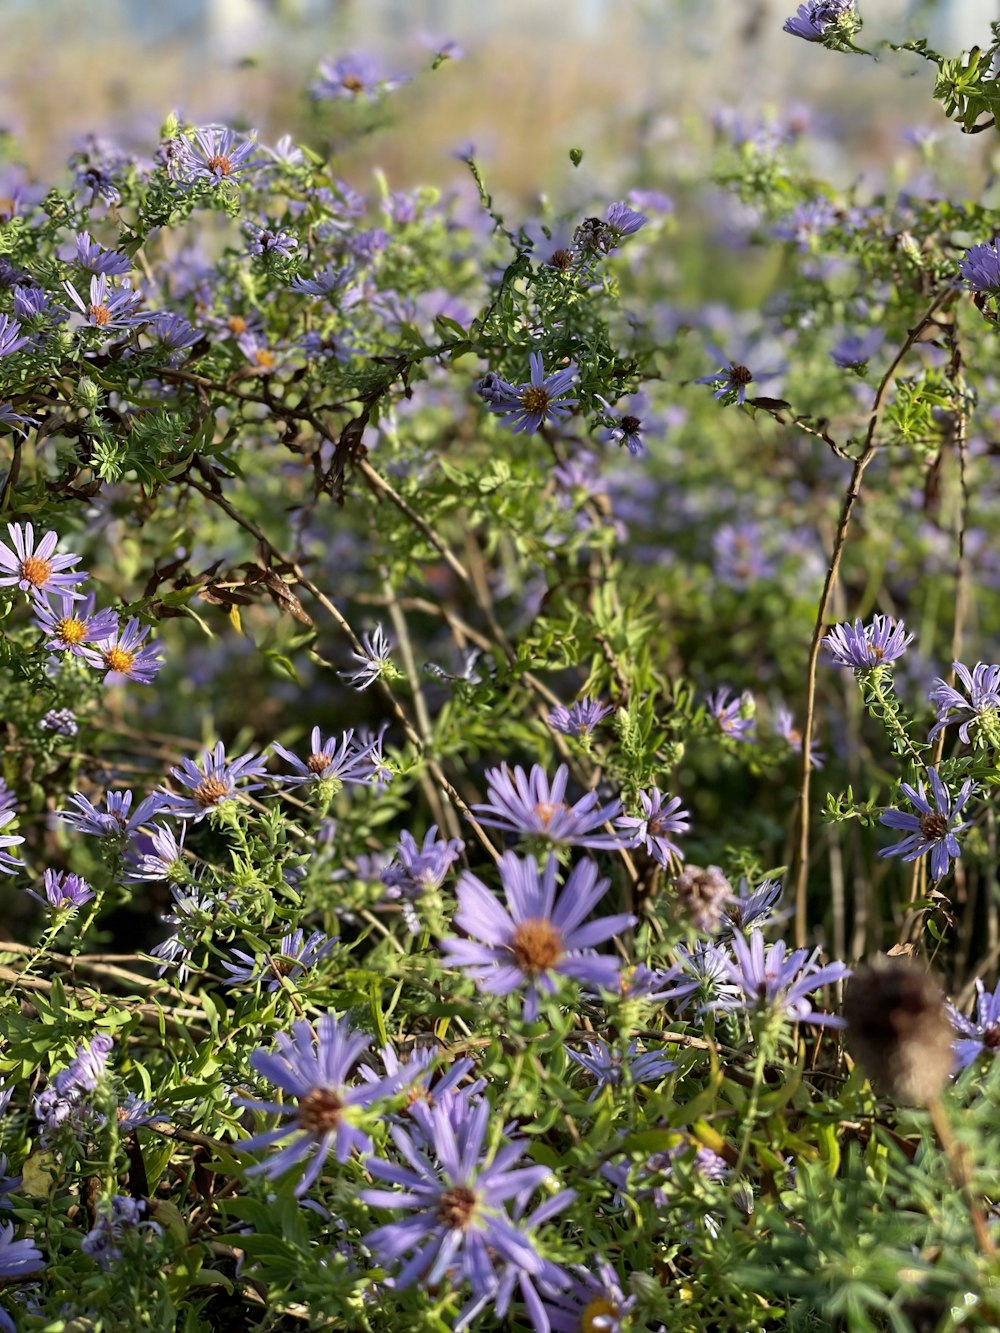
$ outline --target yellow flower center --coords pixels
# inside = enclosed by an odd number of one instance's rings
[[[544,415],[550,402],[550,394],[543,386],[529,386],[520,393],[520,403],[523,409],[528,413]]]
[[[604,1296],[600,1296],[591,1301],[583,1310],[580,1323],[580,1333],[599,1333],[596,1320],[603,1316],[617,1317],[619,1313],[618,1308]]]
[[[115,646],[103,653],[106,665],[112,671],[127,675],[133,664],[136,655],[129,652],[119,646]]]
[[[56,636],[65,643],[73,645],[82,642],[86,635],[86,625],[78,619],[73,617],[60,619],[56,626]]]

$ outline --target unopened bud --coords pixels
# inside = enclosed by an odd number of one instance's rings
[[[77,404],[91,412],[100,404],[103,395],[98,385],[87,376],[81,376],[76,387],[75,397]]]

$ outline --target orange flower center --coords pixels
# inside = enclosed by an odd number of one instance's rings
[[[49,579],[53,572],[53,564],[50,560],[33,555],[26,557],[21,563],[20,568],[21,577],[36,587],[42,587]]]
[[[86,635],[86,625],[75,617],[62,618],[57,624],[55,632],[57,637],[67,644],[77,644],[83,641]]]
[[[312,1090],[299,1100],[296,1118],[300,1127],[307,1133],[324,1134],[338,1126],[345,1105],[337,1093],[329,1089],[317,1088]]]
[[[207,164],[210,171],[217,172],[223,176],[230,176],[232,169],[230,158],[226,155],[216,154],[209,158]]]
[[[522,971],[535,974],[547,971],[559,961],[564,952],[561,932],[548,919],[530,918],[518,923],[514,933],[512,947],[515,962]]]
[[[127,674],[131,668],[135,659],[135,654],[129,652],[116,645],[103,654],[106,665],[110,670],[123,674]]]
[[[111,317],[110,312],[107,306],[90,304],[88,307],[88,312],[91,319],[94,324],[100,327],[105,327],[110,323]]]
[[[331,754],[319,752],[310,755],[306,762],[306,766],[312,773],[317,774],[321,773],[328,766],[331,761]]]
[[[247,322],[244,317],[238,315],[234,315],[227,318],[227,324],[231,332],[237,336],[247,331]]]
[[[207,777],[193,789],[193,798],[198,805],[207,808],[218,803],[221,799],[229,794],[229,789],[226,783],[217,777]]]
[[[544,829],[548,829],[557,813],[563,810],[567,809],[565,803],[556,803],[544,801],[539,801],[534,808],[534,812]]]
[[[253,355],[255,363],[263,369],[269,369],[273,368],[276,362],[275,355],[268,349],[264,348],[255,350]]]
[[[342,78],[342,86],[348,91],[354,94],[361,92],[364,86],[362,80],[354,75],[348,75]]]

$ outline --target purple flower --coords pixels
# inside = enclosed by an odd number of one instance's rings
[[[599,879],[596,866],[591,860],[580,861],[573,869],[557,901],[557,859],[552,853],[541,873],[534,857],[520,859],[511,851],[501,857],[499,867],[507,908],[470,872],[462,873],[456,890],[459,906],[453,922],[473,938],[450,937],[441,942],[448,962],[467,968],[481,990],[500,995],[525,989],[524,1018],[530,1023],[537,1016],[540,993],[554,994],[559,975],[608,990],[616,989],[619,963],[616,957],[595,955],[591,946],[606,940],[635,923],[633,915],[619,914],[582,924],[609,888],[611,880]]]
[[[634,234],[647,224],[649,220],[646,215],[633,209],[628,203],[620,201],[608,206],[605,216],[606,225],[615,233],[616,241]]]
[[[957,1069],[967,1068],[981,1053],[988,1053],[995,1056],[1000,1050],[1000,985],[991,993],[985,991],[982,981],[977,978],[975,984],[977,993],[976,1012],[974,1018],[960,1014],[954,1006],[949,1004],[948,1009],[954,1025],[960,1035],[953,1043]]]
[[[569,707],[558,705],[549,712],[547,720],[552,729],[567,735],[579,737],[592,731],[601,720],[614,710],[612,705],[606,705],[589,697],[584,697]]]
[[[73,599],[82,596],[72,590],[88,576],[85,572],[69,572],[72,566],[78,563],[82,557],[74,554],[53,555],[58,538],[54,531],[45,532],[36,549],[32,523],[22,525],[8,523],[7,528],[14,550],[0,541],[0,586],[16,586],[22,591],[36,595],[42,591],[61,590]]]
[[[517,834],[538,836],[551,842],[595,848],[614,848],[622,845],[622,836],[614,833],[596,833],[597,828],[620,814],[621,804],[617,799],[597,809],[597,794],[591,790],[571,807],[564,799],[569,770],[567,764],[559,767],[551,784],[544,770],[534,764],[529,777],[521,766],[516,766],[512,776],[507,764],[485,772],[489,801],[471,807],[481,824]]]
[[[16,806],[16,798],[4,779],[0,775],[0,813],[14,810]]]
[[[395,671],[390,656],[393,645],[379,623],[372,632],[362,634],[362,652],[350,654],[362,665],[360,669],[339,672],[356,690],[363,691],[384,675],[391,674]]]
[[[319,64],[319,76],[310,87],[311,95],[320,100],[356,100],[362,97],[374,102],[380,94],[394,90],[408,81],[407,77],[384,78],[374,58],[366,55],[350,53],[337,60],[325,60]]]
[[[90,283],[90,301],[86,302],[69,280],[64,280],[63,285],[71,299],[83,315],[90,326],[105,330],[128,329],[148,320],[148,315],[135,309],[142,295],[132,290],[129,279],[123,279],[120,288],[116,291],[111,287],[105,274],[101,273],[92,277]]]
[[[788,217],[773,227],[776,238],[795,242],[800,251],[807,252],[812,249],[816,240],[837,223],[837,211],[834,205],[827,199],[820,198],[799,203]]]
[[[338,266],[327,266],[315,272],[312,277],[307,278],[297,275],[289,281],[289,289],[301,294],[330,297],[344,292],[357,275],[351,263]]]
[[[405,1255],[411,1255],[393,1279],[396,1288],[405,1288],[418,1279],[431,1288],[447,1279],[470,1284],[474,1302],[492,1299],[500,1286],[495,1263],[508,1264],[528,1275],[540,1275],[547,1265],[524,1230],[507,1214],[507,1200],[524,1199],[552,1174],[546,1166],[518,1166],[525,1147],[518,1139],[489,1150],[485,1143],[490,1126],[490,1107],[484,1100],[471,1105],[467,1116],[455,1125],[442,1106],[433,1106],[424,1121],[428,1142],[420,1142],[397,1125],[389,1131],[402,1161],[390,1162],[371,1157],[366,1165],[371,1174],[401,1189],[363,1189],[359,1198],[371,1206],[406,1210],[406,1218],[377,1228],[362,1239],[383,1265],[392,1266]]]
[[[160,1234],[162,1228],[155,1222],[147,1220],[148,1206],[146,1200],[115,1194],[106,1205],[100,1205],[95,1226],[81,1239],[80,1250],[107,1271],[124,1256],[117,1243],[126,1232],[144,1229]]]
[[[25,841],[23,837],[16,835],[6,835],[0,834],[0,872],[7,873],[14,873],[18,870],[24,868],[24,863],[9,854],[3,849],[21,844]],[[12,809],[0,810],[0,830],[16,818],[16,811]]]
[[[85,1094],[94,1090],[104,1074],[108,1056],[113,1047],[113,1038],[100,1032],[87,1044],[81,1043],[77,1046],[75,1058],[67,1068],[57,1073],[46,1088],[35,1097],[33,1105],[34,1115],[42,1127],[43,1138],[52,1133],[68,1122],[81,1123],[93,1112],[88,1106]]]
[[[250,241],[250,253],[254,256],[276,255],[285,259],[292,259],[294,250],[298,247],[298,240],[290,234],[282,230],[248,221],[244,223],[244,229]]]
[[[541,352],[532,352],[529,357],[530,365],[530,382],[514,387],[495,375],[480,382],[479,390],[491,412],[499,414],[514,433],[535,433],[544,422],[560,420],[568,416],[577,399],[566,399],[562,396],[575,384],[576,368],[572,364],[545,377]]]
[[[461,839],[437,839],[437,825],[431,825],[426,834],[421,848],[408,830],[402,832],[396,851],[396,860],[381,873],[382,882],[390,889],[387,897],[415,897],[440,887],[448,871],[465,846]]]
[[[96,275],[103,274],[110,277],[126,276],[131,270],[132,264],[129,258],[105,247],[93,240],[87,230],[75,234],[76,264]]]
[[[151,631],[151,626],[142,624],[138,618],[132,616],[123,627],[119,625],[114,631],[94,641],[93,646],[82,648],[80,654],[89,664],[108,671],[103,680],[105,684],[119,684],[127,680],[143,684],[150,684],[163,665],[163,660],[159,654],[157,641],[142,646]]]
[[[309,783],[327,784],[331,796],[336,794],[344,783],[371,784],[373,780],[371,757],[372,747],[356,740],[353,728],[342,734],[338,743],[333,736],[323,741],[320,726],[312,729],[310,741],[311,752],[305,761],[275,742],[272,748],[295,768],[295,774],[281,776],[282,783],[291,786]]]
[[[959,266],[959,274],[968,284],[972,291],[992,293],[1000,292],[1000,255],[998,251],[996,239],[989,243],[981,243],[969,248]]]
[[[222,959],[222,965],[229,974],[229,984],[251,984],[270,977],[266,990],[272,992],[281,989],[283,978],[295,981],[329,955],[338,941],[314,930],[307,939],[300,928],[293,932],[283,936],[276,951],[266,953],[261,964],[256,956],[237,949],[232,950],[234,955],[243,965]]]
[[[931,875],[936,883],[949,872],[951,859],[960,858],[961,852],[955,835],[970,826],[970,821],[958,822],[958,816],[972,793],[975,785],[971,778],[966,779],[957,797],[953,798],[934,767],[928,767],[927,772],[934,804],[928,800],[924,784],[919,782],[916,790],[908,783],[901,783],[899,787],[919,813],[911,814],[895,809],[885,809],[879,821],[886,826],[907,831],[907,836],[902,841],[879,852],[880,857],[900,856],[904,861],[913,861],[931,852]]]
[[[773,561],[769,559],[762,548],[762,535],[760,526],[753,522],[720,525],[713,534],[714,570],[716,577],[726,584],[739,590],[744,590],[759,580],[771,577],[774,572]]]
[[[215,184],[234,179],[242,174],[253,164],[252,160],[257,148],[255,130],[250,132],[250,137],[240,141],[232,130],[221,126],[213,125],[195,129],[193,142],[186,139],[182,144],[178,166],[181,179],[188,184],[204,179]]]
[[[782,30],[811,42],[820,42],[829,37],[850,37],[862,25],[855,9],[854,0],[808,0],[799,5],[796,16],[786,19]]]
[[[2,1224],[0,1228],[0,1281],[17,1281],[36,1273],[44,1267],[46,1262],[44,1256],[31,1239],[14,1240],[14,1228],[12,1224]]]
[[[47,711],[39,721],[38,725],[40,730],[70,737],[77,735],[78,727],[75,717],[71,710],[65,709],[52,709]]]
[[[126,790],[119,792],[106,792],[104,798],[106,809],[103,813],[86,797],[79,793],[69,796],[69,804],[77,806],[76,810],[56,810],[55,817],[78,833],[94,836],[123,844],[131,840],[151,817],[164,807],[163,793],[155,792],[141,801],[132,813],[133,791]]]
[[[744,364],[731,361],[720,365],[716,371],[708,375],[696,378],[691,382],[699,384],[707,384],[715,386],[713,396],[727,405],[737,404],[742,405],[745,401],[747,388],[751,383],[773,378],[780,372],[759,372],[755,374]]]
[[[834,345],[830,352],[831,358],[841,369],[861,370],[870,358],[878,351],[884,340],[883,330],[873,327],[866,334],[847,334]]]
[[[600,395],[596,395],[597,401],[601,403],[607,413],[605,439],[616,441],[621,446],[625,446],[633,457],[641,456],[645,451],[645,446],[641,438],[642,420],[631,412],[616,414],[611,404]]]
[[[684,854],[671,839],[672,835],[687,833],[690,827],[688,812],[681,808],[681,797],[664,798],[655,786],[648,792],[639,790],[638,797],[643,810],[643,816],[620,816],[615,822],[617,828],[633,830],[633,839],[629,845],[633,847],[643,845],[646,851],[664,868],[668,867],[671,857],[683,862]]]
[[[940,731],[957,722],[961,722],[959,737],[965,743],[970,744],[970,729],[975,722],[981,727],[987,721],[995,726],[996,715],[1000,707],[1000,665],[977,663],[972,672],[960,662],[953,662],[953,667],[966,691],[965,696],[941,678],[937,678],[929,696],[930,702],[937,707],[937,719],[927,738],[932,741]]]
[[[623,1329],[633,1325],[624,1323],[634,1309],[638,1298],[634,1295],[626,1297],[617,1274],[611,1265],[602,1259],[598,1259],[594,1273],[581,1266],[576,1267],[571,1288],[567,1292],[546,1294],[545,1310],[552,1333],[622,1333]]]
[[[719,934],[723,936],[739,931],[745,932],[754,922],[759,927],[783,918],[788,913],[776,914],[774,909],[782,893],[781,882],[766,879],[756,888],[752,890],[746,878],[741,878],[738,893],[726,903]]]
[[[265,784],[261,782],[246,782],[250,778],[266,777],[266,762],[251,751],[233,760],[227,759],[223,742],[219,741],[214,748],[203,752],[200,767],[188,758],[182,759],[181,766],[170,769],[171,775],[191,791],[188,796],[163,791],[163,810],[170,814],[197,822],[204,818],[210,811],[249,792],[261,789]]]
[[[749,691],[745,691],[737,698],[731,699],[732,689],[724,686],[706,696],[706,706],[724,733],[736,740],[753,743],[756,721],[751,711],[753,704],[753,698]]]
[[[899,658],[914,638],[913,634],[906,634],[904,622],[876,613],[869,624],[865,626],[859,618],[852,625],[846,622],[838,625],[821,640],[834,664],[849,667],[857,671],[869,671],[885,666]]]
[[[13,354],[28,344],[31,339],[27,336],[20,336],[20,325],[17,320],[11,319],[5,315],[0,315],[0,358]]]
[[[48,869],[43,874],[43,895],[28,889],[28,894],[44,905],[53,909],[58,913],[71,913],[95,897],[94,891],[86,880],[72,873]]]
[[[145,330],[150,337],[154,338],[171,353],[175,353],[188,350],[201,341],[204,336],[203,332],[195,327],[182,315],[173,311],[159,311],[152,317]]]
[[[44,633],[52,636],[45,645],[49,651],[68,651],[76,656],[85,656],[84,645],[99,639],[114,636],[119,626],[118,616],[109,607],[95,613],[95,596],[92,592],[82,599],[79,594],[69,594],[63,591],[54,591],[53,595],[58,598],[59,606],[54,606],[43,592],[35,595],[35,622]]]
[[[244,1141],[239,1148],[248,1153],[293,1136],[278,1153],[251,1167],[247,1174],[263,1174],[270,1180],[299,1165],[305,1166],[294,1192],[300,1198],[317,1179],[331,1150],[342,1164],[355,1151],[363,1155],[372,1152],[371,1140],[361,1126],[362,1117],[373,1102],[397,1090],[400,1082],[390,1079],[347,1086],[355,1064],[370,1045],[370,1037],[353,1030],[347,1020],[323,1013],[314,1027],[306,1019],[294,1022],[291,1035],[279,1033],[276,1053],[258,1049],[249,1057],[252,1068],[284,1093],[282,1101],[255,1102],[238,1096],[236,1104],[279,1116],[283,1122]]]
[[[802,734],[795,724],[793,715],[790,710],[783,706],[778,706],[774,715],[774,728],[776,733],[786,741],[792,753],[801,753],[803,746],[803,739]],[[825,761],[825,754],[811,745],[810,750],[810,765],[817,770],[823,768]]]
[[[586,1053],[578,1053],[567,1047],[566,1054],[572,1061],[588,1071],[598,1084],[588,1100],[592,1102],[604,1086],[616,1087],[624,1081],[630,1084],[651,1083],[658,1082],[678,1066],[660,1051],[638,1052],[638,1043],[633,1039],[624,1050],[612,1048],[602,1040],[588,1040]]]
[[[25,427],[37,424],[37,418],[17,413],[10,404],[0,403],[0,423],[7,424],[13,426],[16,433],[24,437],[28,434]]]
[[[729,944],[733,957],[724,954],[729,981],[737,988],[737,993],[711,1002],[707,1007],[728,1012],[751,1012],[763,1010],[789,1019],[837,1027],[844,1027],[844,1019],[833,1015],[815,1013],[807,996],[820,987],[850,976],[850,969],[840,961],[821,966],[817,962],[819,949],[811,954],[804,948],[788,952],[783,940],[766,947],[760,929],[753,929],[748,940],[741,934],[734,934]]]
[[[183,847],[186,825],[181,825],[179,837],[167,826],[155,824],[147,834],[139,832],[130,856],[127,877],[134,881],[150,880],[157,881],[172,879],[181,882],[189,876],[183,861]],[[161,801],[163,793],[153,793]]]

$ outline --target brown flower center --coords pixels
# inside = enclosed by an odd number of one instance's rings
[[[948,833],[949,824],[947,817],[937,812],[931,812],[922,815],[920,819],[920,832],[929,841],[939,841]]]
[[[729,370],[729,377],[732,384],[745,386],[753,380],[753,376],[751,371],[746,366],[733,364]]]
[[[122,674],[127,674],[131,669],[136,655],[129,652],[119,646],[115,646],[103,653],[105,663],[109,670]]]
[[[332,756],[328,753],[322,752],[311,754],[306,762],[306,766],[312,773],[317,774],[321,773],[329,765]]]
[[[550,393],[542,386],[529,386],[520,393],[520,404],[526,412],[544,415],[550,403]]]
[[[357,75],[347,75],[342,78],[342,86],[348,91],[354,94],[360,93],[363,89],[364,85],[362,80]]]
[[[553,252],[549,261],[550,265],[558,269],[566,270],[572,267],[573,260],[573,256],[572,252],[564,248],[560,248]]]
[[[463,1229],[469,1225],[475,1215],[478,1201],[476,1194],[466,1186],[454,1186],[441,1196],[438,1206],[438,1220],[448,1227],[454,1229]]]
[[[542,973],[552,968],[562,957],[564,952],[561,932],[548,919],[530,918],[519,923],[515,930],[512,943],[512,950],[516,964],[522,971],[530,973]]]
[[[624,432],[629,435],[637,433],[641,427],[641,419],[631,415],[622,417],[621,426]]]
[[[53,573],[53,561],[34,555],[30,555],[23,560],[20,565],[21,578],[38,588],[44,586]]]
[[[983,1042],[984,1048],[994,1050],[1000,1049],[1000,1022],[995,1022],[987,1027],[984,1031],[983,1036]]]
[[[99,327],[105,327],[110,323],[111,317],[110,312],[107,306],[90,304],[88,307],[88,313],[93,323]]]
[[[207,166],[213,173],[217,172],[222,176],[228,177],[231,173],[232,169],[231,161],[228,155],[222,155],[216,154],[208,159]]]
[[[334,1090],[316,1087],[299,1100],[296,1116],[298,1124],[305,1132],[318,1135],[327,1133],[339,1124],[344,1106],[343,1102]]]
[[[223,780],[214,776],[206,778],[193,789],[192,796],[196,803],[205,808],[216,804],[222,799],[229,794],[229,788]]]
[[[86,625],[78,619],[71,617],[61,619],[57,624],[55,632],[57,637],[67,644],[77,644],[83,641],[86,635]]]

